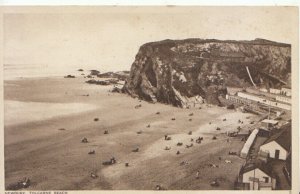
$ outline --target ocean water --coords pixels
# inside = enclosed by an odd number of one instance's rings
[[[62,66],[54,65],[53,65],[31,64],[4,64],[4,80],[13,80],[23,78],[28,78],[49,77],[53,77],[69,75],[69,74],[73,75],[78,76],[82,73],[89,74],[92,69],[98,70],[102,73],[110,71],[116,71],[113,66],[102,66],[84,65],[80,66],[72,65],[60,65]],[[84,69],[84,71],[79,73],[78,69]],[[125,70],[123,69],[119,69],[118,71]]]
[[[94,105],[83,103],[55,103],[33,102],[23,102],[19,101],[5,100],[4,103],[4,122],[5,126],[15,125],[30,122],[46,120],[51,119],[57,117],[83,112],[92,110],[96,108]]]
[[[70,67],[53,68],[49,66],[45,65],[35,64],[18,65],[10,64],[5,64],[4,67],[4,80],[10,80],[24,78],[46,77],[61,76],[62,76],[70,74],[78,74],[77,68],[75,67],[70,68]]]

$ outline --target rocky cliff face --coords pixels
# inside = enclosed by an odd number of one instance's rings
[[[226,41],[214,40],[188,39],[186,40],[168,40],[144,44],[139,50],[131,67],[130,75],[125,84],[123,90],[133,96],[149,101],[166,103],[181,107],[186,107],[190,103],[200,103],[205,100],[208,103],[219,104],[218,96],[226,93],[226,86],[239,87],[248,87],[254,84],[259,87],[279,87],[286,84],[289,84],[291,75],[291,45],[259,39],[251,41]],[[249,72],[254,82],[252,83]]]

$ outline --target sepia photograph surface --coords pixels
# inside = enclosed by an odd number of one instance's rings
[[[298,133],[294,127],[294,95],[299,95],[294,80],[297,76],[298,57],[292,54],[298,51],[298,7],[202,7],[198,6],[190,7],[162,6],[156,7],[110,7],[92,6],[88,7],[6,7],[3,16],[3,90],[4,122],[4,187],[6,191],[85,190],[288,190],[300,181],[292,179],[294,173],[298,173],[292,163],[296,158],[292,141],[298,142]]]

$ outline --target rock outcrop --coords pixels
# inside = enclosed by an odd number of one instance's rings
[[[128,71],[120,71],[116,72],[108,72],[96,75],[98,76],[96,77],[103,78],[114,78],[124,81],[129,77],[129,73],[131,72]]]
[[[289,84],[291,77],[291,45],[260,39],[256,39],[252,41],[229,41],[194,39],[187,39],[185,40],[166,40],[158,42],[147,43],[141,46],[132,65],[129,77],[126,81],[123,90],[134,97],[138,97],[148,101],[166,103],[181,107],[187,107],[191,104],[201,103],[205,101],[212,104],[220,104],[219,96],[226,93],[226,86],[239,87],[248,87],[254,84],[258,87],[281,87],[282,85]],[[248,74],[246,66],[249,70]],[[253,81],[252,83],[249,73]]]

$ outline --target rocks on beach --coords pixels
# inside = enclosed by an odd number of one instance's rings
[[[66,75],[68,76],[64,76],[64,78],[77,78],[73,75]]]
[[[97,76],[100,72],[101,71],[95,70],[90,70],[90,75],[95,76]]]
[[[118,84],[118,80],[111,79],[102,81],[103,80],[98,80],[92,79],[87,81],[86,82],[86,83],[91,84],[102,85],[106,86],[116,84]]]

